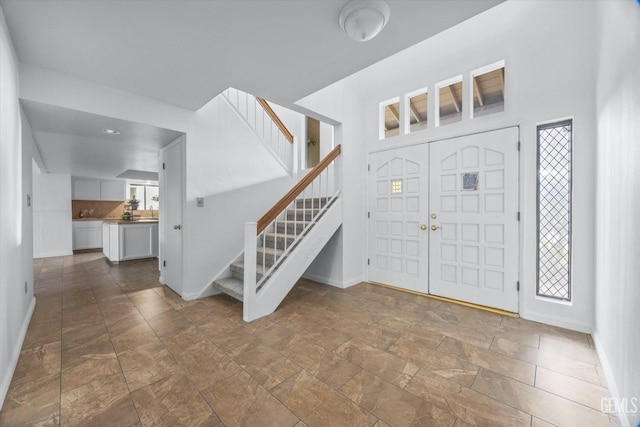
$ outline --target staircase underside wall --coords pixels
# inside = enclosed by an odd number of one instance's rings
[[[287,257],[256,295],[244,295],[244,302],[246,306],[244,320],[251,321],[274,312],[292,288],[336,232],[342,223],[342,198],[338,198],[334,203]]]

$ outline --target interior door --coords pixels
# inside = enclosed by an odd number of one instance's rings
[[[429,288],[432,294],[515,312],[519,311],[517,288],[519,264],[518,203],[518,128],[509,128],[437,142],[430,144],[430,203]]]
[[[182,266],[183,262],[183,233],[182,229],[183,219],[183,202],[184,198],[183,189],[184,142],[182,138],[178,141],[164,151],[162,177],[161,186],[163,193],[160,199],[161,207],[161,213],[160,217],[163,239],[161,246],[163,278],[165,283],[177,293],[182,296],[183,272]]]
[[[369,280],[424,293],[428,292],[428,233],[426,224],[428,208],[428,148],[426,144],[370,154],[369,177],[369,270]]]

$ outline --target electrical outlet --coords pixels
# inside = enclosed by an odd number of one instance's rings
[[[204,198],[202,197],[197,197],[197,207],[204,207]]]

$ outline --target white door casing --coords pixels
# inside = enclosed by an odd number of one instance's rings
[[[430,170],[430,226],[429,263],[430,267],[429,288],[432,294],[515,312],[518,311],[519,236],[518,221],[518,128],[514,127],[441,141],[430,144],[431,165]]]
[[[370,154],[369,190],[369,281],[396,286],[423,293],[428,293],[428,233],[426,229],[428,204],[428,148],[426,144]]]
[[[182,136],[177,142],[173,143],[162,152],[163,168],[161,172],[161,194],[160,201],[162,212],[160,216],[161,230],[161,264],[163,282],[170,287],[177,293],[182,296],[183,278],[183,213],[184,193],[183,176],[184,160],[184,140]]]

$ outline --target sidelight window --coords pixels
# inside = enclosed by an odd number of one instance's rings
[[[572,119],[548,124],[537,126],[538,163],[537,196],[537,273],[537,295],[568,301],[571,301],[571,230],[572,200]]]

